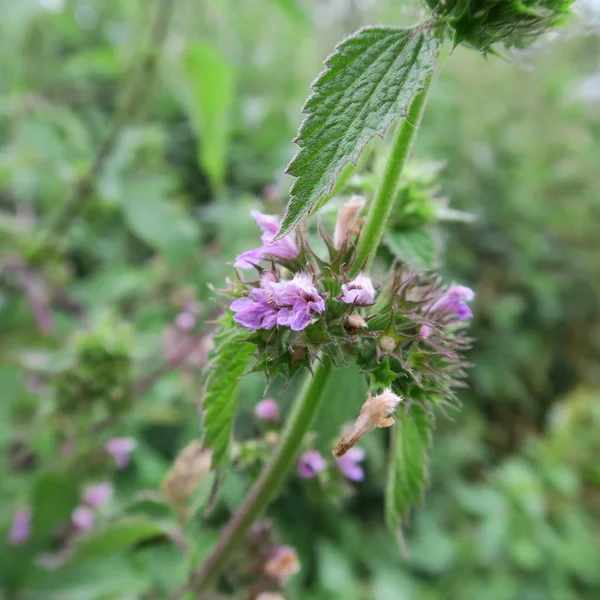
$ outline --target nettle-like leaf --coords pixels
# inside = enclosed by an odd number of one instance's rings
[[[421,503],[428,480],[428,462],[427,451],[431,443],[434,420],[433,415],[428,408],[420,404],[412,403],[407,411],[401,406],[397,412],[394,428],[388,475],[386,495],[386,519],[389,527],[394,531],[399,530],[411,507]]]
[[[430,72],[434,70],[441,42],[436,32],[429,24],[407,29],[388,27],[365,27],[340,43],[325,63],[325,69],[312,85],[313,92],[302,109],[305,117],[295,141],[301,148],[286,170],[297,178],[291,190],[291,196],[278,237],[289,232],[306,212],[311,210],[322,197],[330,193],[341,170],[349,162],[356,164],[364,147],[376,135],[383,136],[391,123],[399,117],[405,117],[416,94],[424,87]]]
[[[414,270],[429,270],[436,267],[438,249],[430,228],[423,226],[417,228],[409,229],[402,231],[390,231],[385,234],[383,240],[385,244],[394,256],[404,263],[408,263]]]
[[[203,401],[203,424],[204,432],[203,445],[213,450],[212,463],[213,469],[225,466],[228,461],[239,385],[239,379],[243,374],[255,348],[254,344],[246,342],[248,332],[237,328],[229,316],[221,321],[220,333],[215,338],[215,343],[207,368],[206,391]]]

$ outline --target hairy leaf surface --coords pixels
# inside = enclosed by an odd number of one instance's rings
[[[203,401],[203,408],[204,446],[213,450],[212,462],[213,468],[224,466],[228,460],[240,378],[244,372],[254,349],[254,345],[244,341],[249,332],[237,329],[230,318],[226,318],[221,323],[221,329],[215,339],[215,343],[207,369],[206,391]]]
[[[386,519],[389,527],[394,531],[398,530],[411,507],[420,503],[428,482],[428,464],[427,451],[431,442],[433,423],[433,414],[423,405],[412,403],[408,412],[401,405],[397,412],[391,449],[386,496]]]
[[[389,125],[398,117],[405,117],[415,96],[424,86],[429,73],[435,68],[440,42],[434,30],[421,26],[413,28],[371,27],[363,28],[339,44],[325,63],[325,69],[312,85],[313,92],[302,109],[305,117],[295,141],[301,149],[289,165],[287,172],[297,178],[291,190],[291,196],[279,235],[283,236],[295,226],[301,217],[325,195],[330,193],[341,170],[349,161],[356,164],[364,147],[376,135],[383,136]]]

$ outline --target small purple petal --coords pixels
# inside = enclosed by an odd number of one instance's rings
[[[299,309],[290,309],[284,308],[280,309],[277,318],[277,324],[284,326],[289,326],[294,331],[299,331],[307,327],[312,319],[312,313],[306,308],[303,307]]]
[[[365,475],[364,470],[358,463],[362,462],[365,457],[365,453],[363,449],[358,447],[354,447],[336,461],[339,468],[343,475],[348,479],[355,482],[363,481]]]
[[[264,214],[257,210],[252,210],[251,213],[252,216],[261,229],[265,232],[275,236],[280,227],[280,221],[276,216]]]
[[[300,476],[304,478],[313,478],[326,468],[326,462],[320,453],[314,450],[310,450],[303,453],[299,458],[297,465],[297,470]]]
[[[92,507],[99,507],[107,503],[112,496],[113,490],[112,485],[107,482],[88,487],[84,490],[83,497],[83,501],[88,505]]]
[[[299,251],[290,234],[279,240],[273,243],[273,239],[280,227],[280,222],[278,218],[272,215],[267,215],[253,210],[251,214],[263,231],[261,238],[262,245],[258,248],[244,252],[237,257],[234,266],[244,269],[249,269],[259,265],[265,257],[272,256],[285,259],[294,259],[298,257]]]
[[[9,534],[9,541],[12,546],[19,546],[25,544],[30,537],[31,531],[31,524],[32,512],[29,506],[24,506],[15,512]]]
[[[259,402],[256,406],[254,411],[257,418],[262,421],[271,422],[277,422],[279,419],[279,408],[277,402],[272,399],[268,398]]]
[[[373,304],[375,298],[376,292],[372,283],[370,276],[363,273],[360,273],[354,280],[342,285],[342,294],[341,299],[344,303],[360,305],[364,306]]]
[[[80,530],[85,531],[89,530],[93,528],[95,523],[95,517],[94,513],[92,509],[86,506],[81,505],[76,508],[73,512],[71,518],[72,523],[76,528]]]
[[[136,446],[136,442],[133,438],[125,437],[118,438],[114,438],[108,441],[105,445],[105,450],[114,457],[117,467],[121,469],[127,466],[129,462],[129,454],[133,451]]]
[[[243,269],[250,269],[254,267],[259,265],[264,256],[265,252],[263,246],[255,249],[244,252],[237,257],[234,263],[234,266]]]

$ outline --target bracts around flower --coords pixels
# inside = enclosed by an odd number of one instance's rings
[[[328,256],[318,256],[310,246],[307,234],[299,231],[273,243],[279,224],[277,217],[254,211],[253,216],[263,231],[260,247],[240,254],[234,263],[238,276],[223,293],[231,299],[228,306],[233,321],[248,332],[243,341],[255,344],[257,360],[252,370],[265,372],[268,381],[279,375],[290,378],[299,368],[308,367],[325,354],[339,367],[353,361],[367,377],[371,391],[353,429],[344,436],[334,453],[337,458],[344,456],[370,429],[392,425],[396,406],[402,401],[407,411],[413,402],[430,405],[451,404],[455,402],[455,389],[462,385],[466,364],[462,355],[471,342],[464,332],[466,323],[472,316],[469,304],[474,298],[474,292],[465,286],[444,284],[429,272],[415,272],[407,265],[392,265],[391,273],[384,285],[378,285],[355,264],[359,217],[363,203],[360,198],[354,198],[340,210],[333,240],[324,229],[320,231]],[[241,272],[254,271],[254,278],[243,277]],[[348,273],[357,271],[358,275],[350,277]]]

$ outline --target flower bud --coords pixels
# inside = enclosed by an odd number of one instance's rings
[[[356,226],[358,215],[366,203],[363,197],[358,196],[354,196],[340,208],[337,219],[334,232],[334,248],[339,251],[344,245],[352,234]]]
[[[284,584],[292,576],[296,574],[300,571],[300,563],[295,549],[289,546],[278,546],[273,551],[270,557],[264,566],[264,572],[269,576]]]
[[[314,450],[310,450],[303,453],[299,458],[297,468],[299,475],[304,478],[313,478],[326,468],[326,462],[320,453]]]
[[[388,334],[383,334],[379,339],[379,345],[382,351],[388,353],[393,352],[397,348],[398,344],[398,340],[393,336]]]
[[[352,313],[344,317],[344,322],[347,330],[352,330],[350,331],[357,330],[367,328],[367,323],[362,316],[357,313]]]
[[[274,399],[266,398],[259,402],[256,406],[254,410],[256,416],[259,420],[267,422],[277,422],[279,419],[279,408],[277,403]]]
[[[71,518],[73,525],[78,529],[82,531],[87,531],[93,528],[95,523],[95,517],[94,513],[92,509],[83,505],[79,505],[73,512]]]

